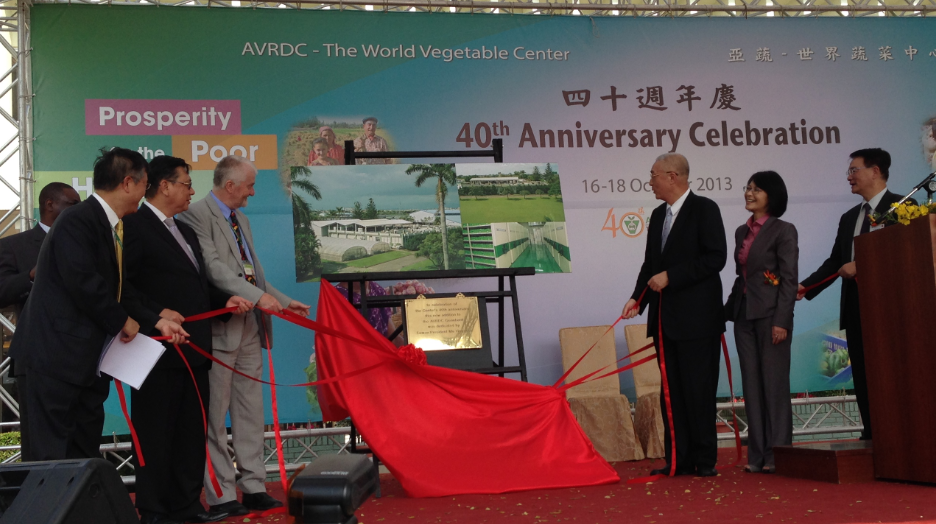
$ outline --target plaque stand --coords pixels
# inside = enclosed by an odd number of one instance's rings
[[[497,345],[497,360],[488,368],[476,368],[469,371],[485,374],[496,374],[502,377],[506,374],[518,373],[522,381],[527,382],[527,374],[516,288],[516,276],[535,275],[535,268],[517,268],[391,272],[322,274],[321,278],[332,283],[348,283],[348,301],[367,318],[369,307],[403,307],[405,299],[415,299],[419,295],[393,295],[368,297],[367,292],[369,282],[393,280],[423,280],[457,278],[497,278],[497,290],[462,293],[467,296],[483,297],[486,303],[496,303],[498,328]],[[495,163],[503,163],[503,139],[494,138],[490,150],[355,152],[353,141],[345,141],[345,165],[355,165],[356,159],[375,158],[446,158],[491,157]],[[510,299],[512,310],[517,352],[517,366],[505,366],[505,299]],[[357,445],[357,432],[352,420],[351,426],[350,449],[352,453],[372,454],[368,447]],[[360,285],[360,302],[355,305],[353,289],[355,283]],[[405,322],[387,338],[392,340],[405,330]],[[378,465],[378,456],[373,454],[374,464]],[[380,497],[379,486],[376,497]]]
[[[527,374],[516,285],[516,276],[535,275],[535,268],[523,268],[477,269],[440,270],[436,271],[376,272],[323,274],[321,278],[331,283],[349,283],[348,288],[352,290],[355,283],[360,285],[360,303],[353,302],[354,293],[348,292],[349,302],[367,318],[370,307],[403,307],[405,299],[417,299],[418,295],[400,295],[368,296],[366,292],[369,282],[393,280],[423,280],[456,278],[460,279],[497,277],[497,290],[472,292],[462,292],[466,296],[484,297],[485,303],[497,303],[497,359],[493,361],[491,367],[470,369],[470,371],[485,374],[496,374],[502,377],[506,374],[518,373],[522,381],[527,382]],[[517,366],[505,366],[505,316],[505,299],[509,299],[511,304],[517,351]],[[387,337],[392,340],[405,330],[405,322]]]

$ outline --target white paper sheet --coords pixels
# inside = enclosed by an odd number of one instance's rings
[[[98,370],[99,374],[103,372],[125,383],[138,390],[165,350],[165,346],[149,337],[139,334],[129,343],[122,342],[119,337],[115,338],[104,348]]]

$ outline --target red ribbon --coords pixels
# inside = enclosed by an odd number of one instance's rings
[[[806,293],[828,282],[835,280],[839,275],[836,273],[828,277],[817,283],[804,288],[800,293]]]
[[[607,333],[611,332],[618,323],[623,319],[623,315],[616,319],[614,323],[585,351],[554,384],[552,388],[559,388],[560,385],[582,361]],[[584,378],[591,376],[587,374]]]
[[[590,378],[608,368],[608,366],[604,367],[580,377],[572,382],[557,388],[558,391],[562,392],[566,390],[579,385],[583,383],[601,379],[633,368],[641,364],[656,358],[656,355],[654,354],[632,363],[618,368],[595,378]],[[617,362],[630,358],[653,347],[652,343],[644,347],[617,360]]]
[[[286,497],[289,494],[283,452],[282,440],[280,430],[278,412],[278,406],[275,388],[275,375],[272,357],[272,349],[267,331],[268,330],[264,330],[264,336],[266,341],[270,378],[271,384],[270,388],[271,394],[271,408],[274,426],[275,442],[277,451],[278,465],[283,490]]]
[[[368,342],[352,337],[286,310],[284,315],[258,307],[261,311],[277,316],[295,324],[355,342],[388,358],[384,361],[377,364],[322,380],[296,384],[276,384],[271,350],[267,350],[270,375],[270,382],[247,375],[223,362],[190,341],[184,342],[192,349],[209,360],[245,378],[271,386],[271,404],[280,475],[283,485],[284,493],[288,494],[287,479],[278,416],[278,407],[275,386],[306,387],[326,384],[346,379],[375,369],[394,360],[378,349],[371,346]],[[140,466],[144,468],[145,464],[137,433],[132,423],[127,406],[122,384],[119,380],[115,379],[122,412],[128,424],[133,444],[139,459]],[[179,345],[174,344],[175,349],[186,365],[196,389],[202,413],[203,425],[207,436],[207,418],[204,403],[190,365]],[[185,318],[183,322],[192,322],[207,319],[236,311],[239,307],[230,307],[198,314]],[[206,439],[206,465],[211,484],[217,496],[221,497],[223,493],[212,464]],[[407,353],[398,357],[407,361],[406,356],[418,359],[419,353],[425,361],[425,356],[419,348],[414,347]],[[285,512],[285,508],[276,508],[260,513],[252,513],[248,516],[261,517]],[[153,340],[164,341],[171,337],[157,335]],[[265,332],[268,349],[270,347],[269,338]]]
[[[658,304],[658,326],[659,360],[661,372],[662,386],[671,441],[671,452],[670,471],[668,475],[661,474],[635,478],[627,481],[628,484],[647,483],[655,481],[667,476],[675,476],[676,466],[676,447],[675,430],[673,420],[670,394],[665,364],[663,334],[662,329],[662,292]],[[736,465],[742,461],[742,452],[739,428],[735,411],[731,368],[725,335],[721,334],[721,341],[726,364],[732,403],[732,412],[737,455]],[[642,299],[648,288],[645,288],[640,297]]]
[[[116,379],[114,379],[122,412],[129,427],[130,432],[133,444],[137,452],[140,466],[144,468],[145,464],[143,455],[139,444],[138,437],[129,414],[122,382]]]
[[[734,424],[734,433],[737,453],[736,466],[742,462],[742,448],[738,421],[734,405],[735,399],[733,392],[732,375],[730,360],[725,336],[723,332],[721,336],[721,343],[726,363],[727,376],[731,395],[730,399],[732,404],[731,410]]]
[[[559,386],[584,359],[603,337],[615,327],[620,321],[624,319],[624,314],[617,318],[613,324],[583,353],[581,357],[575,361],[556,382],[552,387],[559,388]],[[636,308],[638,307],[644,296],[648,288],[645,288],[638,299]],[[587,378],[598,372],[596,371],[577,380],[576,383],[581,383],[582,378]],[[627,358],[636,354],[651,346],[648,346],[630,354]],[[567,389],[573,386],[568,386],[562,389]]]
[[[174,344],[174,347],[184,363],[191,376],[198,398],[201,410],[206,439],[205,445],[206,457],[206,464],[211,484],[217,497],[220,498],[223,496],[223,491],[217,479],[210,456],[207,439],[207,432],[208,430],[206,412],[202,396],[199,389],[191,367],[178,344]],[[140,450],[137,446],[137,453],[140,454]]]

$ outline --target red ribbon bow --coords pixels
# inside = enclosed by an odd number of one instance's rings
[[[408,344],[408,345],[401,347],[397,350],[397,355],[405,362],[416,365],[427,365],[427,358],[425,353],[422,349],[417,347],[412,344]]]

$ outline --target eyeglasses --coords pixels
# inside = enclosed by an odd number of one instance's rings
[[[744,193],[746,194],[746,193],[750,192],[754,194],[759,194],[763,192],[764,191],[760,188],[755,186],[752,186],[748,185],[750,186],[745,186],[742,188]]]
[[[678,174],[672,171],[667,171],[667,172],[655,174],[651,174],[651,180],[655,178],[655,177],[662,176],[670,174]]]
[[[180,184],[186,186],[186,188],[191,189],[192,187],[192,182],[183,182],[167,180],[169,183],[176,184]]]
[[[850,176],[862,169],[864,169],[868,166],[864,167],[851,167],[846,170],[847,177],[848,176]]]

